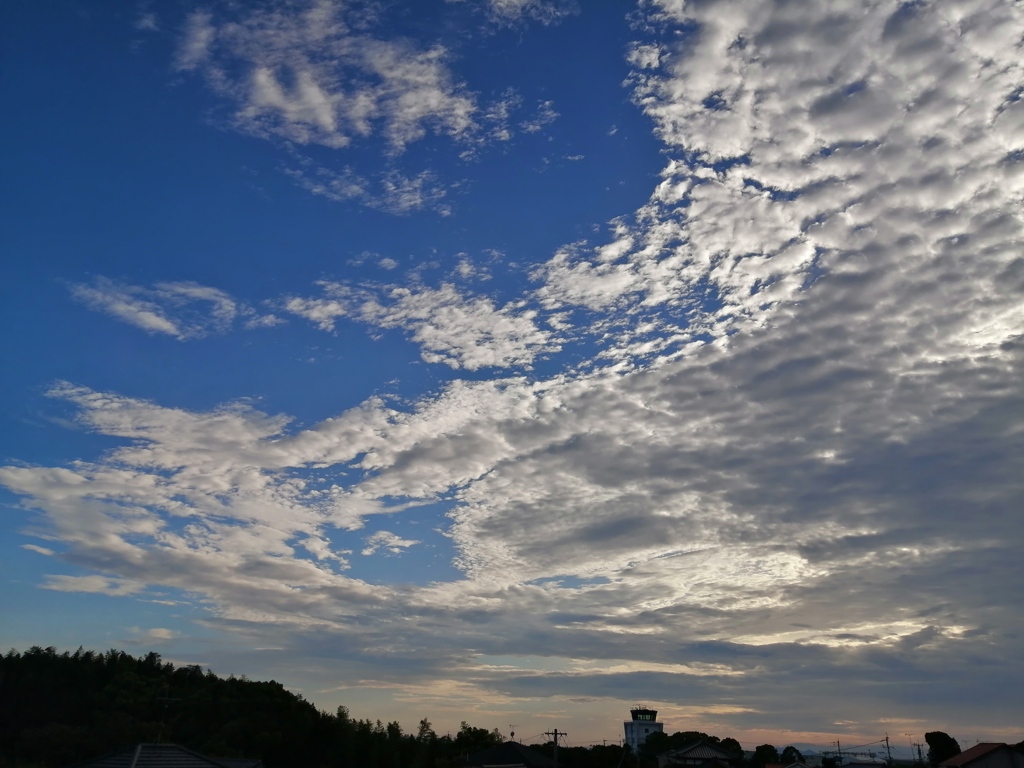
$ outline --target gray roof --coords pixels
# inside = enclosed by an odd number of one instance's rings
[[[207,757],[181,746],[172,744],[140,744],[110,752],[93,759],[78,763],[72,768],[262,768],[262,762],[258,759],[223,759]]]
[[[729,760],[737,757],[737,755],[726,750],[701,740],[680,748],[663,753],[668,759],[707,760]]]

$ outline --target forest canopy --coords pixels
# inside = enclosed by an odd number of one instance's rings
[[[118,650],[99,652],[84,650],[60,653],[54,648],[34,647],[22,653],[13,650],[0,657],[0,768],[59,768],[140,742],[176,743],[206,755],[225,758],[249,757],[262,759],[265,768],[283,768],[287,766],[385,768],[445,768],[463,756],[500,742],[502,734],[464,723],[455,736],[438,736],[425,717],[415,733],[404,733],[399,723],[352,719],[344,706],[329,714],[275,681],[261,682],[231,676],[224,679],[196,665],[174,666],[154,652],[137,658]]]

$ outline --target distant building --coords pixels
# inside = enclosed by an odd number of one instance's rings
[[[179,745],[169,744],[139,744],[110,752],[95,758],[75,764],[72,768],[262,768],[262,762],[258,759],[213,758],[202,755]]]
[[[979,743],[974,746],[940,763],[940,768],[1024,768],[1024,756],[1014,748],[1004,743]]]
[[[657,721],[657,711],[643,706],[638,706],[630,710],[631,720],[624,722],[625,742],[636,753],[651,733],[664,733],[664,725]]]
[[[677,749],[670,750],[658,756],[658,768],[686,768],[691,766],[705,768],[729,768],[742,756],[738,753],[733,753],[705,741],[700,740]]]

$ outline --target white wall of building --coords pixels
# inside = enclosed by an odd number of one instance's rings
[[[651,733],[658,732],[664,732],[664,725],[660,722],[646,720],[624,721],[625,741],[632,749],[635,754]]]

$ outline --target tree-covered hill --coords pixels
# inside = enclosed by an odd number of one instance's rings
[[[162,661],[156,652],[137,658],[121,651],[58,653],[55,649],[34,647],[22,653],[11,651],[0,658],[0,768],[57,768],[139,742],[173,742],[214,757],[259,757],[267,768],[349,768],[446,768],[462,755],[478,751],[500,740],[499,734],[465,724],[455,737],[438,737],[424,718],[416,734],[404,734],[399,723],[351,719],[343,706],[335,713],[324,712],[274,681],[262,682],[220,677],[195,665],[178,667]]]

